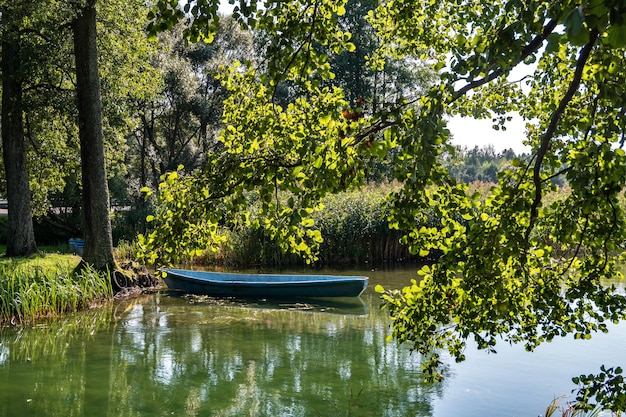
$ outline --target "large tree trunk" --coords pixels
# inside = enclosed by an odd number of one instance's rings
[[[76,79],[83,190],[85,244],[83,260],[98,269],[108,269],[112,272],[115,266],[112,241],[109,194],[105,164],[105,157],[102,124],[102,110],[96,41],[96,17],[95,0],[91,0],[80,12],[72,24],[76,65]]]
[[[2,111],[1,115],[3,154],[7,185],[8,213],[8,223],[6,257],[25,256],[37,252],[34,234],[30,200],[29,180],[24,139],[22,103],[22,92],[20,46],[19,28],[11,28],[8,8],[3,8],[2,24],[4,28],[2,47]]]

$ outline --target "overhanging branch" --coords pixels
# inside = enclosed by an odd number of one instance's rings
[[[516,64],[523,61],[532,54],[538,50],[542,46],[544,42],[557,26],[559,22],[555,19],[552,19],[545,27],[541,34],[538,34],[523,50]],[[490,82],[505,73],[505,68],[499,67],[484,77],[478,80],[474,80],[458,90],[454,92],[451,102],[453,102],[460,98],[470,91]]]
[[[533,181],[535,188],[535,196],[530,211],[530,221],[527,229],[525,235],[527,241],[533,228],[538,214],[538,208],[542,199],[542,189],[541,170],[544,158],[549,148],[552,139],[556,131],[559,122],[568,105],[573,98],[581,83],[584,68],[594,46],[599,36],[598,30],[593,30],[590,35],[590,39],[580,52],[576,65],[573,78],[566,93],[561,100],[558,107],[552,115],[548,126],[541,140],[541,143],[537,153],[533,170]]]

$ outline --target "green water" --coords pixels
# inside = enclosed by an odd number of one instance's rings
[[[414,269],[370,272],[370,287],[360,298],[323,301],[292,300],[275,303],[263,300],[252,302],[217,300],[206,297],[179,296],[163,291],[20,331],[5,329],[0,334],[0,416],[443,416],[502,415],[537,416],[554,397],[569,393],[573,387],[569,377],[596,369],[581,369],[590,355],[571,339],[529,355],[514,347],[497,355],[471,354],[464,365],[449,364],[448,379],[442,384],[425,385],[420,382],[420,357],[393,343],[387,343],[388,319],[378,308],[379,301],[372,289],[379,282],[398,287],[414,276]],[[621,326],[608,338],[587,346],[601,363],[625,356],[626,334]]]

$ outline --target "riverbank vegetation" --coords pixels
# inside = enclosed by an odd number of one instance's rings
[[[314,222],[321,235],[321,240],[316,254],[318,265],[354,265],[368,263],[373,264],[416,260],[399,241],[400,234],[389,229],[386,222],[387,208],[386,195],[397,186],[389,184],[373,184],[362,190],[349,191],[326,197],[321,202],[324,208],[314,214]],[[195,258],[194,262],[206,264],[219,263],[246,266],[262,265],[267,266],[285,266],[306,265],[303,257],[283,251],[265,230],[246,227],[235,227],[226,232],[227,238],[217,251],[204,250],[200,256]],[[256,212],[253,204],[251,212]]]
[[[346,191],[327,196],[321,200],[323,208],[313,214],[315,227],[319,230],[323,240],[319,244],[316,265],[360,265],[365,264],[376,265],[408,262],[427,263],[434,262],[441,253],[435,252],[426,256],[410,252],[408,247],[400,242],[404,232],[389,228],[387,218],[391,214],[388,197],[392,193],[399,190],[400,185],[396,183],[371,183],[362,189]],[[301,256],[283,251],[264,229],[255,229],[248,227],[235,227],[222,233],[227,236],[223,244],[215,250],[208,248],[184,262],[200,265],[274,266],[282,267],[307,265]],[[483,200],[494,183],[475,181],[468,185],[468,193],[479,195]],[[439,220],[432,215],[428,215],[424,223],[424,227],[434,227]],[[125,243],[118,251],[132,254],[136,249],[129,250]],[[254,221],[255,205],[251,204],[251,221]],[[457,160],[457,167],[464,166]]]
[[[86,268],[77,273],[76,268],[82,260],[77,256],[68,254],[48,253],[42,253],[23,258],[10,258],[0,257],[0,326],[22,324],[46,317],[54,317],[94,306],[112,297],[112,289],[108,274],[96,271],[92,268]]]

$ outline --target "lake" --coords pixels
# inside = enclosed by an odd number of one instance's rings
[[[334,300],[236,301],[174,294],[165,290],[21,330],[9,329],[0,330],[0,416],[357,416],[421,416],[438,417],[459,416],[538,417],[554,398],[570,394],[575,387],[570,378],[585,373],[598,373],[600,365],[626,365],[626,324],[611,327],[609,334],[597,334],[589,341],[563,338],[541,346],[533,353],[526,353],[522,346],[497,345],[498,355],[468,349],[466,363],[447,362],[444,383],[422,384],[419,357],[403,346],[384,342],[389,332],[389,320],[373,288],[378,282],[389,288],[404,286],[415,276],[416,267],[368,271],[341,271],[345,274],[369,274],[370,286],[360,298]]]

